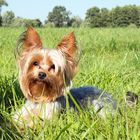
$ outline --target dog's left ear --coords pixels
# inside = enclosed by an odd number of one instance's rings
[[[57,49],[61,51],[63,54],[68,55],[71,57],[75,57],[77,49],[75,36],[73,32],[70,33],[61,39],[60,43],[57,45]]]
[[[70,33],[64,37],[62,39],[58,45],[57,48],[60,52],[61,51],[64,56],[66,60],[66,64],[64,72],[64,74],[66,86],[69,86],[71,82],[71,81],[75,75],[77,70],[77,66],[79,61],[80,56],[79,53],[80,55],[79,51],[80,52],[78,47],[77,46],[75,36],[73,32]]]

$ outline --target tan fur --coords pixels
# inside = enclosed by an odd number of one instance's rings
[[[77,65],[77,61],[75,57],[78,49],[76,45],[76,41],[75,38],[74,33],[71,33],[64,37],[57,46],[56,50],[44,49],[42,47],[42,43],[40,38],[37,32],[31,27],[29,27],[25,33],[19,37],[23,37],[18,40],[18,44],[22,44],[22,51],[19,55],[18,59],[19,75],[19,80],[21,89],[25,97],[30,100],[34,102],[49,102],[53,101],[58,97],[64,94],[64,89],[65,91],[66,86],[69,86],[71,81],[74,77]],[[44,80],[39,80],[38,75],[41,71],[47,75]],[[33,64],[35,63],[39,64],[37,65]],[[18,51],[19,47],[19,45],[17,49]]]
[[[23,43],[24,50],[30,51],[28,50],[35,48],[33,47],[37,48],[41,48],[42,47],[42,43],[38,34],[32,27],[29,27],[26,32],[26,34],[25,39]]]

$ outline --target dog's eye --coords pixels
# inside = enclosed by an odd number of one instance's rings
[[[38,66],[39,65],[37,61],[33,62],[34,67],[35,66]]]
[[[53,63],[49,69],[49,72],[51,70],[55,70],[55,65]]]
[[[54,70],[55,70],[55,65],[53,63],[53,66],[52,64],[50,68]]]

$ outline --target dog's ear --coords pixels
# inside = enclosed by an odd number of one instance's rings
[[[41,48],[42,47],[42,43],[40,37],[36,31],[32,27],[28,27],[27,31],[26,31],[21,34],[17,43],[17,49],[21,49],[20,48],[18,48],[22,46],[22,50],[24,51],[28,51],[35,48]]]
[[[31,27],[28,27],[27,31],[26,32],[25,39],[23,43],[24,50],[25,49],[35,48],[33,47],[41,48],[42,47],[42,43],[40,37],[36,31],[34,31],[36,30]]]
[[[62,53],[71,56],[69,57],[74,57],[76,54],[77,48],[76,43],[75,36],[73,32],[70,33],[61,39],[60,43],[57,45],[57,49],[61,51]]]
[[[64,74],[65,80],[67,87],[71,82],[71,81],[75,75],[77,70],[77,66],[79,61],[80,56],[79,53],[80,55],[80,50],[77,46],[75,36],[73,32],[70,33],[64,37],[62,39],[58,45],[57,44],[57,49],[62,52],[62,53],[64,56],[66,60],[66,64]]]

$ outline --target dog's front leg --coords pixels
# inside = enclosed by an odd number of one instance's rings
[[[38,110],[36,110],[38,104],[30,101],[28,99],[21,109],[15,112],[14,111],[14,115],[12,117],[15,125],[17,125],[22,128],[27,126],[32,128],[34,123],[34,117],[35,119],[38,115]]]

